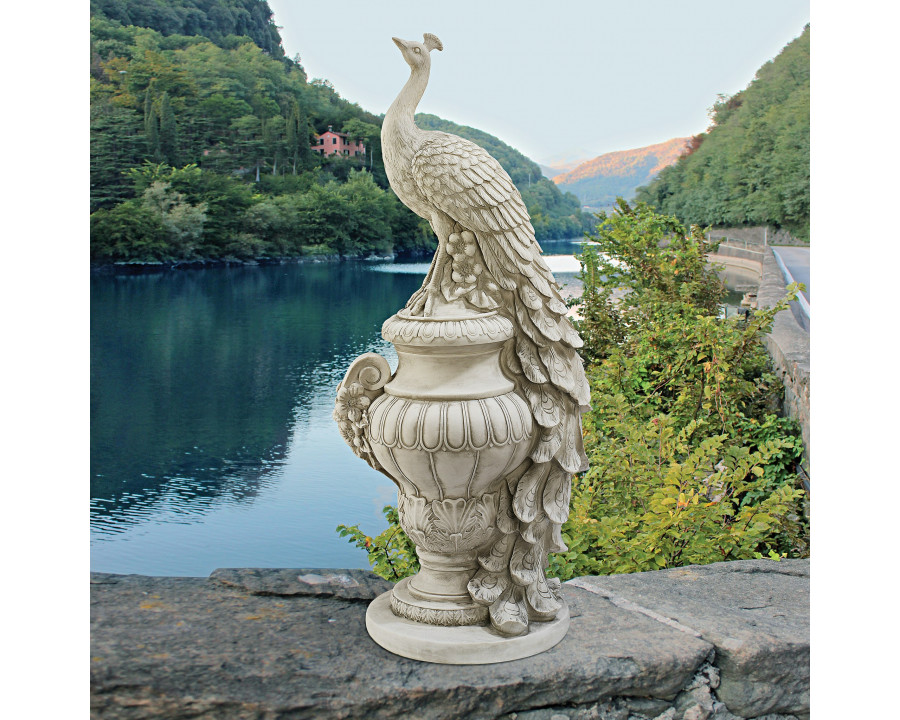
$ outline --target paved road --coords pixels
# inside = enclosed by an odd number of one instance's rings
[[[805,284],[807,290],[803,293],[808,303],[810,299],[810,249],[807,247],[790,247],[784,246],[772,248],[779,255],[796,282],[801,282]]]
[[[791,303],[791,310],[800,326],[809,332],[811,315],[810,308],[810,271],[809,267],[810,251],[809,247],[793,247],[781,246],[772,248],[776,256],[784,266],[794,281],[804,283],[806,288],[797,301]],[[791,279],[786,277],[785,281],[787,282]]]

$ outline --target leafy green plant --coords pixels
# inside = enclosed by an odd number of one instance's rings
[[[781,556],[789,551],[781,540],[787,526],[799,535],[797,505],[804,492],[787,481],[771,487],[765,467],[784,445],[781,439],[765,440],[755,450],[723,434],[706,436],[698,442],[698,423],[691,422],[678,429],[677,417],[662,414],[638,423],[623,394],[595,396],[595,419],[603,419],[602,435],[594,426],[586,436],[586,446],[591,463],[590,470],[574,482],[571,515],[562,532],[569,551],[550,557],[550,573],[563,579],[586,574],[607,574],[641,571],[726,560]]]
[[[160,262],[169,259],[168,233],[158,214],[134,200],[128,200],[108,209],[101,208],[90,215],[91,229],[90,249],[92,261],[109,262],[113,261]]]
[[[584,418],[585,447],[592,467],[574,482],[571,517],[562,531],[569,550],[551,558],[551,572],[564,579],[581,574],[611,574],[743,558],[794,556],[808,554],[808,518],[797,474],[802,445],[796,423],[771,413],[783,389],[773,374],[762,340],[776,316],[796,294],[796,286],[774,307],[758,311],[748,320],[720,317],[724,288],[705,258],[711,247],[700,228],[689,228],[641,203],[633,208],[621,201],[613,215],[598,214],[599,226],[581,258],[584,290],[578,327],[585,341],[585,354],[593,361],[588,373],[592,391],[592,410]]]
[[[599,214],[597,230],[581,256],[584,293],[577,303],[593,409],[583,417],[584,441],[591,469],[574,478],[570,516],[562,531],[569,550],[550,556],[550,574],[565,580],[578,575],[634,572],[736,559],[797,557],[809,554],[809,516],[797,470],[803,447],[796,422],[773,414],[783,390],[772,370],[763,340],[777,314],[796,296],[796,286],[774,307],[760,310],[747,319],[721,317],[720,309],[726,290],[705,258],[711,247],[700,228],[686,228],[675,218],[658,214],[645,203],[632,207],[620,200],[613,215]],[[375,572],[392,579],[414,572],[414,548],[399,526],[395,509],[386,507],[390,528],[373,540],[356,527],[339,529],[367,551]]]
[[[356,526],[338,525],[337,531],[341,537],[347,537],[360,548],[366,551],[368,560],[374,572],[387,580],[396,581],[414,574],[419,570],[419,564],[414,545],[399,525],[399,517],[396,507],[388,505],[382,511],[388,521],[389,527],[374,538],[367,535]]]

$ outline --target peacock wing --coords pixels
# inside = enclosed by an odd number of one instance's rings
[[[475,234],[487,269],[498,285],[510,295],[505,311],[531,343],[518,343],[517,350],[525,365],[530,380],[548,377],[553,388],[574,400],[579,407],[587,407],[590,397],[582,362],[575,350],[583,344],[566,316],[567,309],[535,237],[526,206],[509,176],[496,159],[477,144],[447,133],[429,132],[412,161],[413,175],[421,192],[432,205]],[[541,393],[535,387],[530,394],[536,405],[547,398],[548,387]]]

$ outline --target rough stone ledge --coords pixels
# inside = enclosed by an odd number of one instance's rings
[[[364,628],[366,602],[390,585],[367,571],[308,569],[218,569],[209,579],[91,574],[91,662],[92,716],[98,718],[369,718],[551,720],[715,720],[809,718],[809,564],[807,560],[731,562],[630,575],[578,578],[562,586],[573,617],[567,637],[555,648],[531,658],[485,666],[449,666],[418,662],[392,655],[372,642]]]
[[[390,589],[393,584],[368,571],[357,569],[317,569],[313,570],[279,569],[226,568],[215,570],[210,576],[210,580],[226,586],[244,590],[252,594],[288,597],[303,595],[316,596],[331,596],[349,600],[363,600],[368,602]]]

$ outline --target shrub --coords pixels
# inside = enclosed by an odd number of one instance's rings
[[[194,205],[187,202],[183,194],[172,189],[170,183],[158,180],[150,184],[144,191],[142,197],[142,206],[156,215],[165,229],[168,255],[176,259],[187,260],[195,258],[197,246],[203,233],[204,223],[206,219],[206,203]]]
[[[114,262],[118,261],[147,262],[160,262],[168,259],[167,231],[158,215],[134,199],[119,204],[110,209],[100,209],[91,214],[91,260],[95,262]]]
[[[735,559],[803,556],[809,553],[809,524],[797,471],[802,445],[796,423],[771,413],[784,391],[773,373],[762,341],[775,317],[796,295],[796,286],[773,308],[761,310],[748,319],[720,317],[725,288],[705,259],[712,247],[698,227],[687,229],[674,218],[657,214],[644,203],[632,208],[621,200],[613,215],[599,214],[597,230],[581,257],[584,292],[577,304],[582,318],[575,322],[585,342],[583,351],[592,392],[592,410],[583,417],[585,447],[591,469],[573,479],[571,511],[562,533],[569,550],[550,557],[550,574],[565,580],[578,575],[633,572]],[[415,573],[412,545],[399,528],[393,508],[385,508],[391,527],[375,539],[341,525],[367,553],[376,573],[397,580],[396,571]],[[393,576],[384,574],[387,556]]]
[[[797,424],[770,413],[784,391],[772,373],[762,341],[778,312],[786,308],[797,288],[773,308],[759,311],[749,320],[720,317],[724,288],[705,258],[711,247],[698,227],[687,229],[674,218],[660,215],[642,203],[633,208],[621,201],[613,215],[600,214],[596,233],[582,255],[584,290],[578,327],[585,341],[585,353],[591,360],[592,411],[584,417],[585,446],[592,467],[573,482],[572,513],[562,532],[569,550],[551,558],[551,572],[564,579],[582,574],[611,574],[743,558],[794,556],[808,554],[808,526],[796,466],[802,450]]]
[[[399,525],[399,517],[396,507],[388,505],[382,511],[388,521],[389,527],[373,539],[360,530],[358,526],[338,525],[337,530],[341,537],[350,537],[350,541],[366,551],[374,572],[385,579],[396,581],[416,573],[420,568],[414,545]]]

